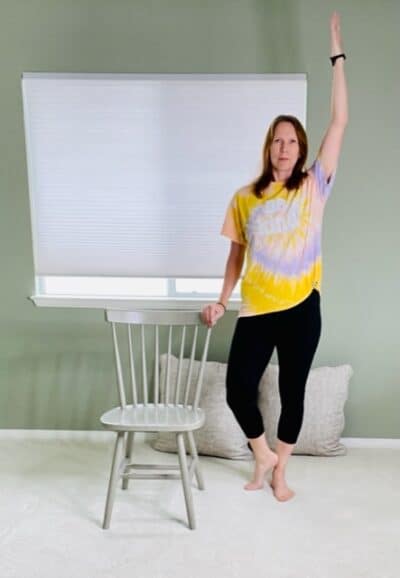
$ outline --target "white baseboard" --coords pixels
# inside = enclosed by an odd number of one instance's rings
[[[114,433],[107,431],[81,430],[48,430],[26,429],[0,429],[0,439],[43,440],[54,439],[52,440],[68,441],[97,442],[101,441],[108,442],[113,439]],[[341,438],[341,442],[348,448],[377,448],[400,449],[400,439],[380,438]],[[154,434],[149,434],[141,433],[136,435],[140,439],[147,440],[153,438]]]
[[[377,448],[396,449],[400,449],[400,439],[380,438],[341,438],[341,442],[348,448]]]
[[[5,439],[28,440],[52,440],[65,441],[88,442],[108,442],[114,439],[115,433],[111,431],[85,430],[50,430],[28,429],[0,429],[0,440]],[[151,433],[144,433],[140,432],[136,434],[136,439],[140,440],[151,439],[155,435]]]

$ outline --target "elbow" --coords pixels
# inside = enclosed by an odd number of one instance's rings
[[[340,123],[343,129],[345,129],[347,127],[349,119],[348,114],[347,112],[346,114],[344,114],[340,120]]]
[[[243,267],[244,261],[244,251],[239,251],[237,252],[231,252],[228,258],[227,265],[227,269],[234,275],[238,277],[240,276]]]
[[[348,123],[349,117],[349,113],[347,104],[341,106],[333,107],[332,113],[331,124],[338,128],[345,129]]]
[[[349,113],[347,103],[343,103],[343,105],[339,106],[333,106],[331,113],[331,125],[339,129],[345,129],[348,123],[349,119]]]
[[[340,131],[343,132],[346,128],[347,127],[349,118],[347,113],[343,113],[339,115],[335,115],[332,119],[331,124],[335,129]]]

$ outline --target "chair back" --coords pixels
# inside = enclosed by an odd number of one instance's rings
[[[196,410],[198,406],[212,328],[208,328],[201,322],[200,313],[196,311],[153,310],[139,311],[117,310],[106,310],[106,320],[111,323],[119,399],[121,408],[128,406],[124,378],[128,372],[133,405],[154,403],[154,404],[191,406]],[[166,353],[166,364],[163,383],[160,383],[160,357],[161,353]],[[172,355],[177,358],[177,371],[171,372]],[[121,329],[125,330],[125,355],[123,353]],[[174,381],[171,379],[172,373],[176,373]],[[124,363],[126,355],[129,363]],[[184,358],[188,353],[189,359]]]

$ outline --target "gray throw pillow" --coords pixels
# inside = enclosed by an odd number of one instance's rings
[[[218,362],[207,362],[205,367],[202,390],[199,403],[199,407],[205,412],[205,422],[202,428],[193,432],[199,454],[233,459],[251,459],[252,455],[247,445],[247,439],[239,426],[226,402],[225,380],[227,364]],[[170,433],[159,433],[153,445],[154,449],[161,451],[172,452],[177,452],[175,435]],[[178,366],[178,359],[172,355],[170,361],[171,382],[175,384]],[[160,357],[161,370],[160,375],[160,387],[164,384],[167,357],[166,353]],[[199,372],[200,363],[196,361],[193,368],[192,379],[192,388]],[[190,360],[184,359],[183,364],[183,379],[187,374]]]
[[[339,441],[344,428],[344,406],[347,399],[349,381],[354,372],[349,364],[333,367],[323,367],[312,369],[309,374],[306,387],[303,425],[293,454],[323,456],[344,455],[347,448]],[[234,459],[250,459],[252,455],[247,446],[247,440],[226,403],[225,383],[227,364],[207,361],[205,369],[203,385],[199,406],[204,410],[206,418],[204,426],[194,433],[199,454]],[[264,420],[267,441],[272,448],[276,447],[277,435],[277,426],[281,408],[280,403],[278,386],[279,366],[270,364],[267,368],[260,382],[258,403]],[[175,434],[163,433],[158,435],[153,447],[159,451],[176,452]],[[165,354],[160,357],[161,369],[160,383],[164,383],[167,356]],[[171,355],[171,380],[176,378],[178,359]],[[193,385],[199,369],[199,362],[195,362],[192,380]],[[184,360],[183,369],[184,376],[188,369],[188,360]]]
[[[348,383],[354,372],[349,364],[333,367],[323,367],[312,369],[309,374],[306,387],[304,410],[304,417],[301,431],[293,453],[320,456],[334,456],[346,454],[346,447],[339,441],[344,428],[344,407],[348,394]],[[277,426],[281,408],[278,385],[279,366],[270,364],[266,370],[260,383],[259,398],[259,406],[263,416],[267,439],[270,446],[275,449],[277,438]]]

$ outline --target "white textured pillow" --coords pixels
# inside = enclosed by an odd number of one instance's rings
[[[348,394],[348,383],[354,372],[349,364],[335,367],[323,367],[312,369],[309,374],[306,387],[304,410],[304,417],[301,431],[293,453],[320,456],[329,456],[342,455],[346,453],[346,447],[339,441],[344,428],[344,407]],[[267,439],[270,446],[274,449],[277,439],[277,426],[281,408],[278,385],[279,367],[275,365],[269,365],[260,383],[259,406],[263,416]]]
[[[247,439],[239,426],[226,402],[226,392],[225,383],[227,364],[215,362],[207,362],[205,367],[202,390],[199,403],[199,407],[205,412],[205,425],[194,433],[197,449],[200,454],[233,459],[251,459],[252,455],[247,445]],[[153,445],[154,449],[169,452],[177,452],[175,435],[170,433],[159,433]],[[172,384],[176,379],[178,364],[178,359],[171,355],[170,366]],[[161,370],[160,375],[160,384],[164,384],[167,355],[165,354],[160,357]],[[200,362],[194,362],[192,381],[193,386],[199,370]],[[189,361],[185,359],[183,363],[183,378],[187,374]]]

